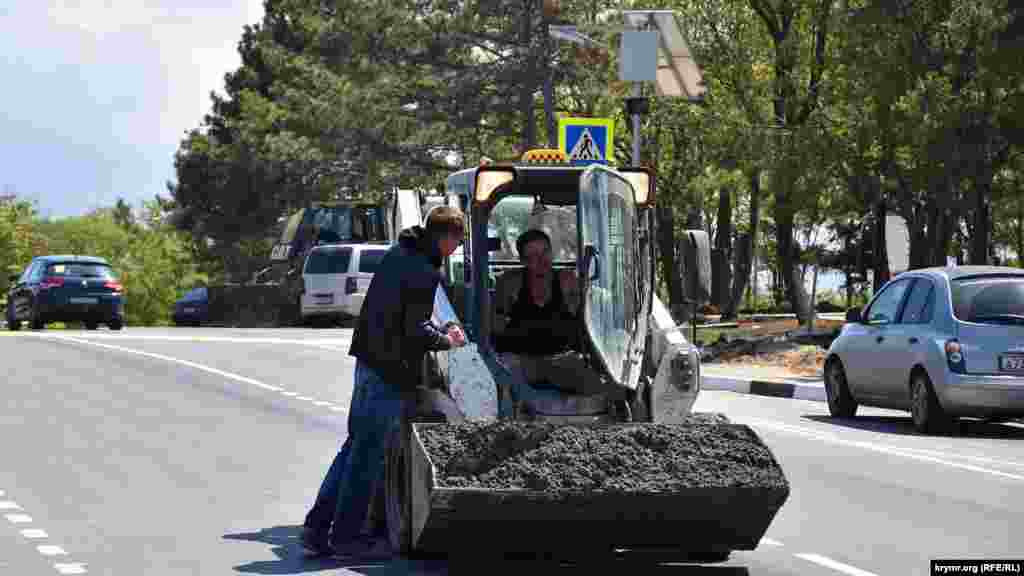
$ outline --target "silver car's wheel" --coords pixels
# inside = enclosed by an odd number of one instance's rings
[[[928,376],[921,371],[914,374],[911,385],[911,415],[915,429],[922,433],[935,433],[943,431],[949,427],[951,420],[945,413],[938,401]]]
[[[848,418],[855,416],[858,405],[850,393],[844,369],[840,360],[833,357],[827,363],[825,367],[825,385],[828,405],[831,416],[835,417]]]

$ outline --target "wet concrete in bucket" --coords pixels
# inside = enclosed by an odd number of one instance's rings
[[[730,424],[714,415],[692,415],[680,424],[622,424],[610,426],[576,426],[529,422],[469,422],[431,426],[420,430],[420,438],[437,471],[438,486],[458,488],[520,489],[549,492],[673,493],[693,488],[736,487],[779,488],[788,487],[780,467],[766,446],[748,428]]]

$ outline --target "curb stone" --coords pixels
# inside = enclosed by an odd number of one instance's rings
[[[761,380],[730,376],[710,375],[701,375],[701,388],[708,390],[723,390],[746,394],[796,399],[823,402],[827,402],[824,385],[817,385],[781,380]]]

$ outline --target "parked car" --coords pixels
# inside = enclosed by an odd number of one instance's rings
[[[120,330],[124,325],[124,313],[125,299],[123,288],[108,262],[98,257],[74,255],[53,255],[34,258],[21,275],[12,275],[6,310],[8,330],[18,330],[23,322],[27,322],[33,330],[43,329],[47,323],[81,321],[88,330],[95,330],[101,322],[113,330]]]
[[[175,324],[179,326],[200,326],[208,318],[208,292],[206,286],[200,286],[186,292],[183,296],[175,302],[172,317]]]
[[[910,411],[915,428],[922,432],[940,432],[959,417],[975,417],[996,420],[1024,417],[1024,270],[1005,267],[967,266],[923,269],[902,273],[888,282],[863,310],[849,310],[846,324],[829,349],[824,367],[826,394],[831,415],[839,417],[853,417],[859,404]]]
[[[302,273],[303,279],[303,289],[300,298],[300,308],[303,321],[319,318],[350,318],[358,316],[374,273],[390,246],[388,244],[332,244],[315,246],[306,257]]]

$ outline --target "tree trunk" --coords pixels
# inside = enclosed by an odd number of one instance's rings
[[[682,306],[683,296],[681,278],[677,273],[674,231],[674,214],[672,206],[660,205],[657,208],[658,223],[657,228],[659,253],[662,273],[665,280],[669,295],[669,309],[675,314]]]
[[[523,138],[522,143],[524,152],[533,147],[536,141],[534,108],[535,78],[531,45],[532,19],[532,8],[535,3],[531,0],[523,0],[523,10],[520,34],[520,47],[523,57],[523,74],[520,92],[520,109],[523,116]]]
[[[886,247],[885,221],[886,213],[886,204],[880,199],[873,205],[874,219],[874,225],[872,229],[873,267],[874,274],[873,283],[873,290],[876,294],[890,278],[890,272]]]
[[[749,232],[737,240],[735,255],[735,274],[733,282],[731,295],[723,312],[723,320],[736,318],[738,309],[750,278],[758,233],[758,224],[760,216],[759,204],[760,196],[760,170],[754,169],[750,176],[750,213]]]
[[[991,225],[990,204],[992,181],[992,170],[987,166],[983,165],[978,168],[980,173],[974,182],[974,196],[975,202],[973,218],[973,230],[970,241],[970,264],[975,265],[987,265],[989,260],[991,237]],[[987,163],[988,158],[981,158],[980,163]]]
[[[713,303],[721,309],[726,306],[730,298],[731,279],[730,268],[730,249],[732,241],[732,213],[731,192],[726,186],[719,190],[719,202],[717,219],[716,244],[717,259],[712,281]]]
[[[1016,226],[1017,231],[1016,240],[1016,247],[1017,267],[1024,268],[1024,190],[1019,190],[1017,197],[1017,206],[1018,210]]]

